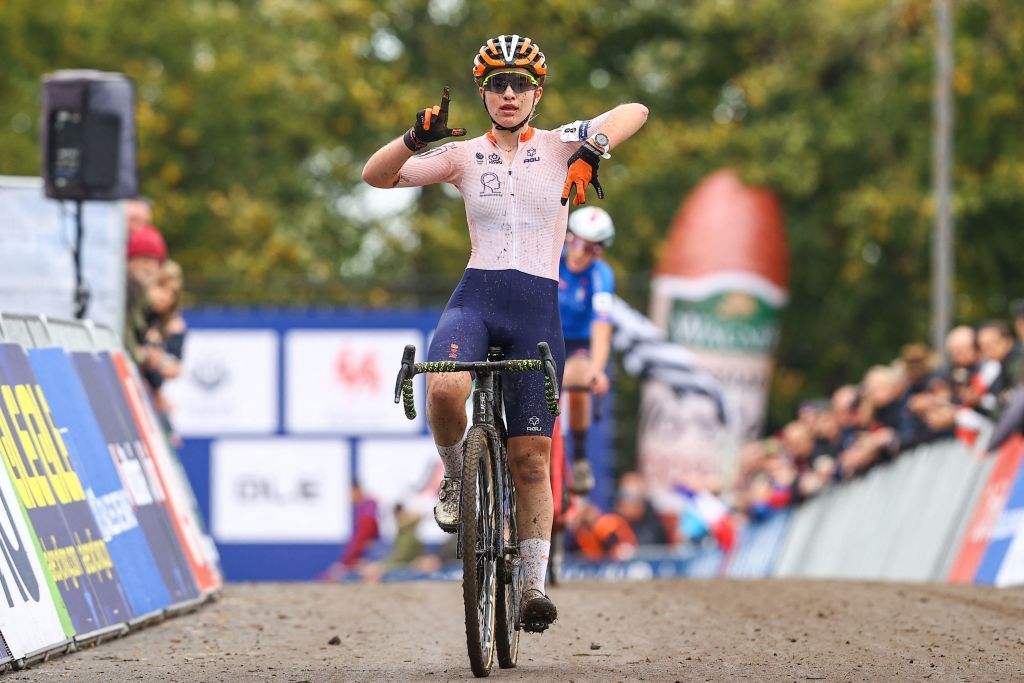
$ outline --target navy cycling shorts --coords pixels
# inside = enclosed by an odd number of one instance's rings
[[[558,304],[557,281],[524,273],[517,270],[484,270],[471,268],[466,270],[440,318],[428,351],[428,361],[455,360],[469,362],[485,360],[489,346],[501,346],[504,359],[538,359],[537,343],[547,341],[557,366],[559,384],[562,380],[565,355]],[[548,412],[544,392],[544,375],[540,372],[513,372],[501,374],[508,436],[552,436],[554,417]]]

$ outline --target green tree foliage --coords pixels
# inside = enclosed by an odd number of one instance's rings
[[[721,166],[735,167],[750,182],[774,188],[785,207],[792,259],[791,302],[785,318],[772,413],[775,423],[791,414],[794,401],[860,377],[868,365],[891,358],[902,343],[927,337],[932,196],[930,147],[934,24],[930,0],[728,0],[507,3],[494,0],[91,0],[3,0],[0,17],[0,174],[38,174],[39,78],[55,68],[94,68],[125,72],[137,82],[142,190],[156,201],[158,223],[189,274],[195,304],[439,305],[464,266],[469,247],[462,204],[442,187],[425,188],[398,217],[374,217],[358,175],[367,156],[409,126],[416,110],[436,102],[443,84],[453,86],[452,123],[482,134],[489,124],[469,75],[471,57],[485,37],[504,32],[527,33],[543,46],[552,70],[536,124],[544,128],[598,114],[623,101],[641,101],[652,110],[648,125],[602,169],[609,208],[623,235],[610,255],[628,299],[645,308],[646,284],[677,206],[702,177]],[[1009,301],[1024,294],[1019,253],[1024,177],[1021,135],[1024,83],[1024,5],[1016,0],[965,0],[955,3],[957,321],[1005,316]]]

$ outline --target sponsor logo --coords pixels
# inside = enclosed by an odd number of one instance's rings
[[[488,157],[488,162],[491,164],[501,164],[501,156],[497,153],[491,153]]]
[[[496,196],[502,196],[501,187],[501,182],[498,175],[492,172],[488,172],[480,175],[480,180],[483,190],[480,194],[481,197]]]
[[[540,156],[536,156],[537,152],[536,148],[532,147],[527,150],[526,154],[526,158],[524,159],[524,163],[536,162],[541,160]]]
[[[208,355],[196,362],[191,371],[192,380],[202,389],[208,392],[213,392],[230,378],[230,372],[223,358],[217,355]]]
[[[354,391],[364,390],[371,393],[376,392],[380,386],[379,355],[373,351],[366,351],[361,354],[350,348],[343,347],[339,350],[335,363],[336,375],[338,380],[347,390]]]
[[[457,359],[458,355],[459,345],[455,343],[451,343],[448,355],[449,359]]]
[[[484,155],[482,152],[478,152],[475,154],[476,162],[478,165],[482,165],[484,161]]]
[[[528,422],[527,431],[541,431],[540,422],[540,418],[536,416],[530,416],[527,421]]]
[[[312,478],[300,478],[285,485],[269,477],[254,474],[241,476],[235,483],[237,499],[243,502],[263,502],[278,505],[284,505],[296,503],[301,504],[316,502],[320,495],[320,484]]]

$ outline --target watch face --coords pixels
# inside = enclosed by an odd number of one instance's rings
[[[596,143],[603,147],[607,146],[609,141],[607,136],[602,133],[597,133],[594,138]]]

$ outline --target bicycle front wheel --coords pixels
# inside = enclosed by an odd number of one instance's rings
[[[461,550],[463,565],[463,592],[468,653],[473,673],[478,677],[488,676],[492,666],[495,647],[495,635],[500,533],[495,486],[495,479],[489,442],[483,429],[473,426],[467,434],[462,479],[461,529]]]
[[[498,503],[498,510],[502,520],[503,554],[502,552],[500,578],[502,585],[498,593],[499,599],[497,613],[497,644],[499,665],[502,669],[516,667],[519,650],[520,630],[520,604],[522,585],[521,564],[518,547],[518,536],[516,522],[516,512],[515,489],[508,466],[507,453],[502,453],[500,460],[503,474]]]

